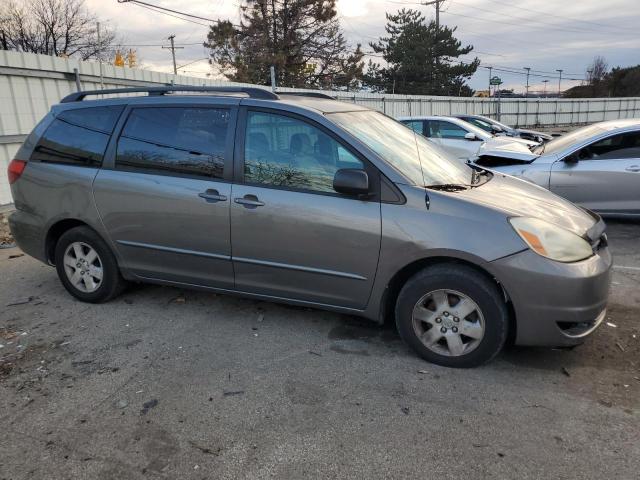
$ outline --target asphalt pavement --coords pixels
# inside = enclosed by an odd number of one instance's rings
[[[616,263],[607,321],[585,344],[572,350],[512,347],[487,366],[466,371],[428,365],[406,348],[392,326],[379,327],[357,318],[309,309],[158,286],[138,286],[106,305],[83,304],[67,295],[52,269],[12,248],[0,249],[0,479],[109,479],[416,478],[531,478],[638,479],[640,459],[640,223],[610,222],[609,236]]]

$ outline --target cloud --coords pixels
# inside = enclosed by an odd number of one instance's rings
[[[475,54],[481,59],[482,65],[522,70],[526,65],[537,71],[554,72],[558,68],[581,76],[595,55],[603,55],[612,66],[618,65],[627,66],[639,63],[638,54],[637,24],[640,19],[640,2],[636,0],[584,0],[580,2],[559,2],[555,0],[522,0],[515,4],[508,0],[445,0],[440,22],[451,27],[457,27],[456,35],[465,44],[472,44],[475,52],[466,59],[471,60]],[[197,43],[176,51],[177,63],[182,64],[208,56],[202,45],[208,31],[207,27],[154,12],[131,3],[119,3],[115,0],[85,0],[88,7],[99,16],[106,26],[116,29],[126,43],[167,43],[168,35],[175,34],[177,44]],[[434,7],[418,6],[419,0],[338,0],[338,11],[346,37],[351,45],[362,44],[366,46],[384,34],[385,12],[394,12],[401,8],[418,8],[429,18],[434,18]],[[239,20],[238,0],[193,0],[182,2],[171,0],[147,0],[157,5],[187,12],[209,18]],[[136,47],[146,66],[163,71],[172,71],[170,50],[158,47]],[[525,81],[524,75],[501,72],[506,85],[522,91]],[[488,71],[481,68],[471,81],[471,86],[477,89],[486,88]],[[192,75],[203,76],[209,71],[208,65],[203,61],[184,68]],[[537,87],[542,78],[532,77],[529,81]],[[550,78],[549,89],[556,80]]]

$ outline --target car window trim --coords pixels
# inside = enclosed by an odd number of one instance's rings
[[[596,143],[600,142],[619,135],[634,134],[640,135],[640,130],[630,130],[626,131],[611,133],[608,135],[603,136],[592,141],[582,145],[579,147],[560,157],[560,161],[564,161],[568,158],[577,153],[582,149],[590,147]],[[631,157],[629,158],[605,158],[579,159],[578,163],[584,161],[588,162],[593,161],[605,161],[628,160],[632,160],[637,157]]]
[[[199,103],[173,101],[161,104],[142,105],[138,104],[128,104],[120,116],[112,134],[103,158],[101,169],[153,175],[170,176],[178,178],[191,178],[199,180],[231,183],[233,178],[233,166],[234,144],[238,115],[238,104],[232,103],[197,102]],[[231,112],[225,141],[223,173],[222,178],[201,175],[181,174],[169,172],[151,171],[147,172],[116,168],[117,143],[122,135],[127,121],[133,110],[144,108],[196,108],[227,109]],[[138,139],[147,143],[154,143],[143,140]]]
[[[382,174],[378,168],[369,161],[363,155],[333,132],[314,120],[306,116],[284,110],[261,107],[240,105],[236,130],[236,137],[234,157],[234,175],[233,180],[235,184],[303,193],[372,202],[380,202],[380,182]],[[370,180],[371,194],[369,198],[364,199],[334,192],[325,192],[307,189],[249,182],[244,181],[244,158],[248,112],[259,112],[289,117],[306,123],[320,130],[339,144],[355,157],[362,162]]]

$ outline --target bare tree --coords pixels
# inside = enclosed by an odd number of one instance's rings
[[[112,50],[115,39],[115,33],[112,29],[102,28],[99,41],[97,29],[98,19],[84,6],[84,0],[24,0],[18,4],[13,0],[9,0],[0,5],[0,48],[7,50],[15,50],[57,56],[76,57],[84,60],[94,58],[106,59]]]
[[[596,83],[601,82],[605,77],[608,72],[608,65],[604,57],[600,56],[595,56],[592,63],[587,70],[587,77],[588,83],[592,85]]]

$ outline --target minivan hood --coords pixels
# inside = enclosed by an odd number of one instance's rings
[[[555,224],[580,236],[587,236],[596,235],[596,240],[602,232],[595,232],[594,225],[598,220],[585,210],[537,185],[497,172],[493,172],[493,178],[484,184],[455,194],[469,200],[501,211],[510,216],[534,217]]]
[[[483,143],[480,147],[477,154],[478,157],[487,156],[492,156],[513,159],[524,163],[528,163],[536,159],[539,155],[534,153],[529,149],[529,145],[537,145],[533,142],[524,143],[521,139],[515,139],[508,137],[502,137],[500,140],[494,139]]]

